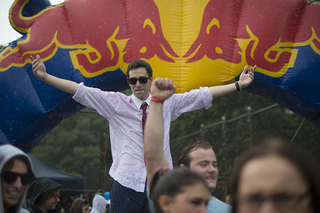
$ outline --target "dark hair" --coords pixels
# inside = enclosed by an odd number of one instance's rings
[[[200,148],[205,149],[205,150],[212,149],[212,147],[208,142],[199,140],[201,141],[199,141],[195,142],[188,145],[181,151],[179,157],[178,162],[178,166],[182,164],[189,168],[190,166],[191,159],[189,154],[193,151],[194,151]]]
[[[89,203],[86,199],[78,198],[76,199],[75,199],[71,206],[70,211],[70,213],[82,213],[82,207],[88,205],[89,205]]]
[[[165,195],[171,198],[175,198],[179,194],[183,192],[186,187],[195,185],[199,183],[206,187],[209,194],[209,189],[206,182],[202,176],[195,172],[189,169],[185,169],[177,168],[177,169],[167,172],[159,178],[157,172],[151,182],[150,190],[151,198],[154,203],[154,206],[157,213],[161,213],[162,211],[158,203],[158,200],[161,195]]]
[[[7,171],[11,170],[14,164],[14,160],[16,159],[21,161],[25,163],[28,171],[28,173],[32,173],[33,174],[31,167],[31,166],[30,162],[26,156],[22,155],[18,155],[12,158],[6,163],[1,172],[6,171]]]
[[[127,70],[127,78],[129,78],[129,74],[131,70],[139,68],[145,68],[147,72],[149,78],[152,77],[152,72],[153,72],[150,64],[147,62],[143,60],[134,60],[128,65]]]
[[[236,197],[239,188],[239,184],[240,176],[245,165],[249,162],[255,159],[260,158],[271,156],[278,156],[287,160],[293,164],[298,170],[303,179],[308,186],[311,197],[311,204],[313,208],[314,212],[320,212],[320,200],[317,183],[314,172],[309,162],[295,149],[289,146],[289,144],[284,139],[280,138],[271,138],[266,140],[258,147],[253,148],[240,158],[240,160],[235,164],[232,177],[231,188],[231,196],[236,199],[232,199],[232,213],[237,213],[238,203]]]
[[[40,206],[40,205],[44,204],[47,200],[55,196],[55,195],[60,189],[60,187],[57,188],[46,192],[45,192],[38,197],[35,202],[36,204]]]

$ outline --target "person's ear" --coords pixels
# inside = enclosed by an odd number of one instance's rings
[[[160,195],[158,199],[158,202],[159,206],[164,213],[169,212],[170,212],[170,198],[168,196],[164,195]]]
[[[179,168],[189,168],[183,164],[181,164],[180,163]]]
[[[153,76],[152,76],[149,78],[151,82],[151,84],[153,80]]]

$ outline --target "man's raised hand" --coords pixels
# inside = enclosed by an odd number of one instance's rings
[[[252,83],[254,79],[254,72],[256,68],[256,64],[255,66],[250,68],[251,69],[247,71],[248,66],[246,65],[243,70],[239,78],[239,81],[240,89],[243,89],[250,85]]]
[[[46,68],[39,55],[37,55],[35,60],[31,55],[32,68],[34,75],[38,78],[42,80],[44,79],[47,74],[46,72]]]
[[[172,95],[173,95],[176,89],[176,86],[174,85],[172,80],[167,78],[159,78],[159,77],[154,80],[152,85],[151,88],[151,95],[160,99],[165,100],[171,96]]]

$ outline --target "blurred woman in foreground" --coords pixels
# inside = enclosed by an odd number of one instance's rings
[[[271,213],[279,212],[284,213],[315,213],[320,212],[320,203],[318,189],[314,173],[310,165],[296,150],[292,148],[284,141],[278,138],[267,139],[260,147],[253,149],[243,156],[234,167],[234,171],[231,192],[233,199],[233,213],[256,213],[260,212]]]

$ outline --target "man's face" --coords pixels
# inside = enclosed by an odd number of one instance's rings
[[[135,78],[139,79],[141,77],[146,77],[150,79],[148,79],[147,83],[143,84],[138,80],[135,84],[131,84],[128,82],[130,86],[132,93],[138,98],[143,101],[146,100],[149,94],[149,88],[152,82],[152,77],[149,78],[146,69],[144,68],[138,68],[129,71],[129,78]]]
[[[213,190],[216,188],[218,176],[219,174],[218,169],[218,165],[215,153],[212,149],[207,149],[199,148],[189,153],[190,159],[191,159],[189,168],[194,171],[195,171],[205,178],[206,181],[210,189]]]

